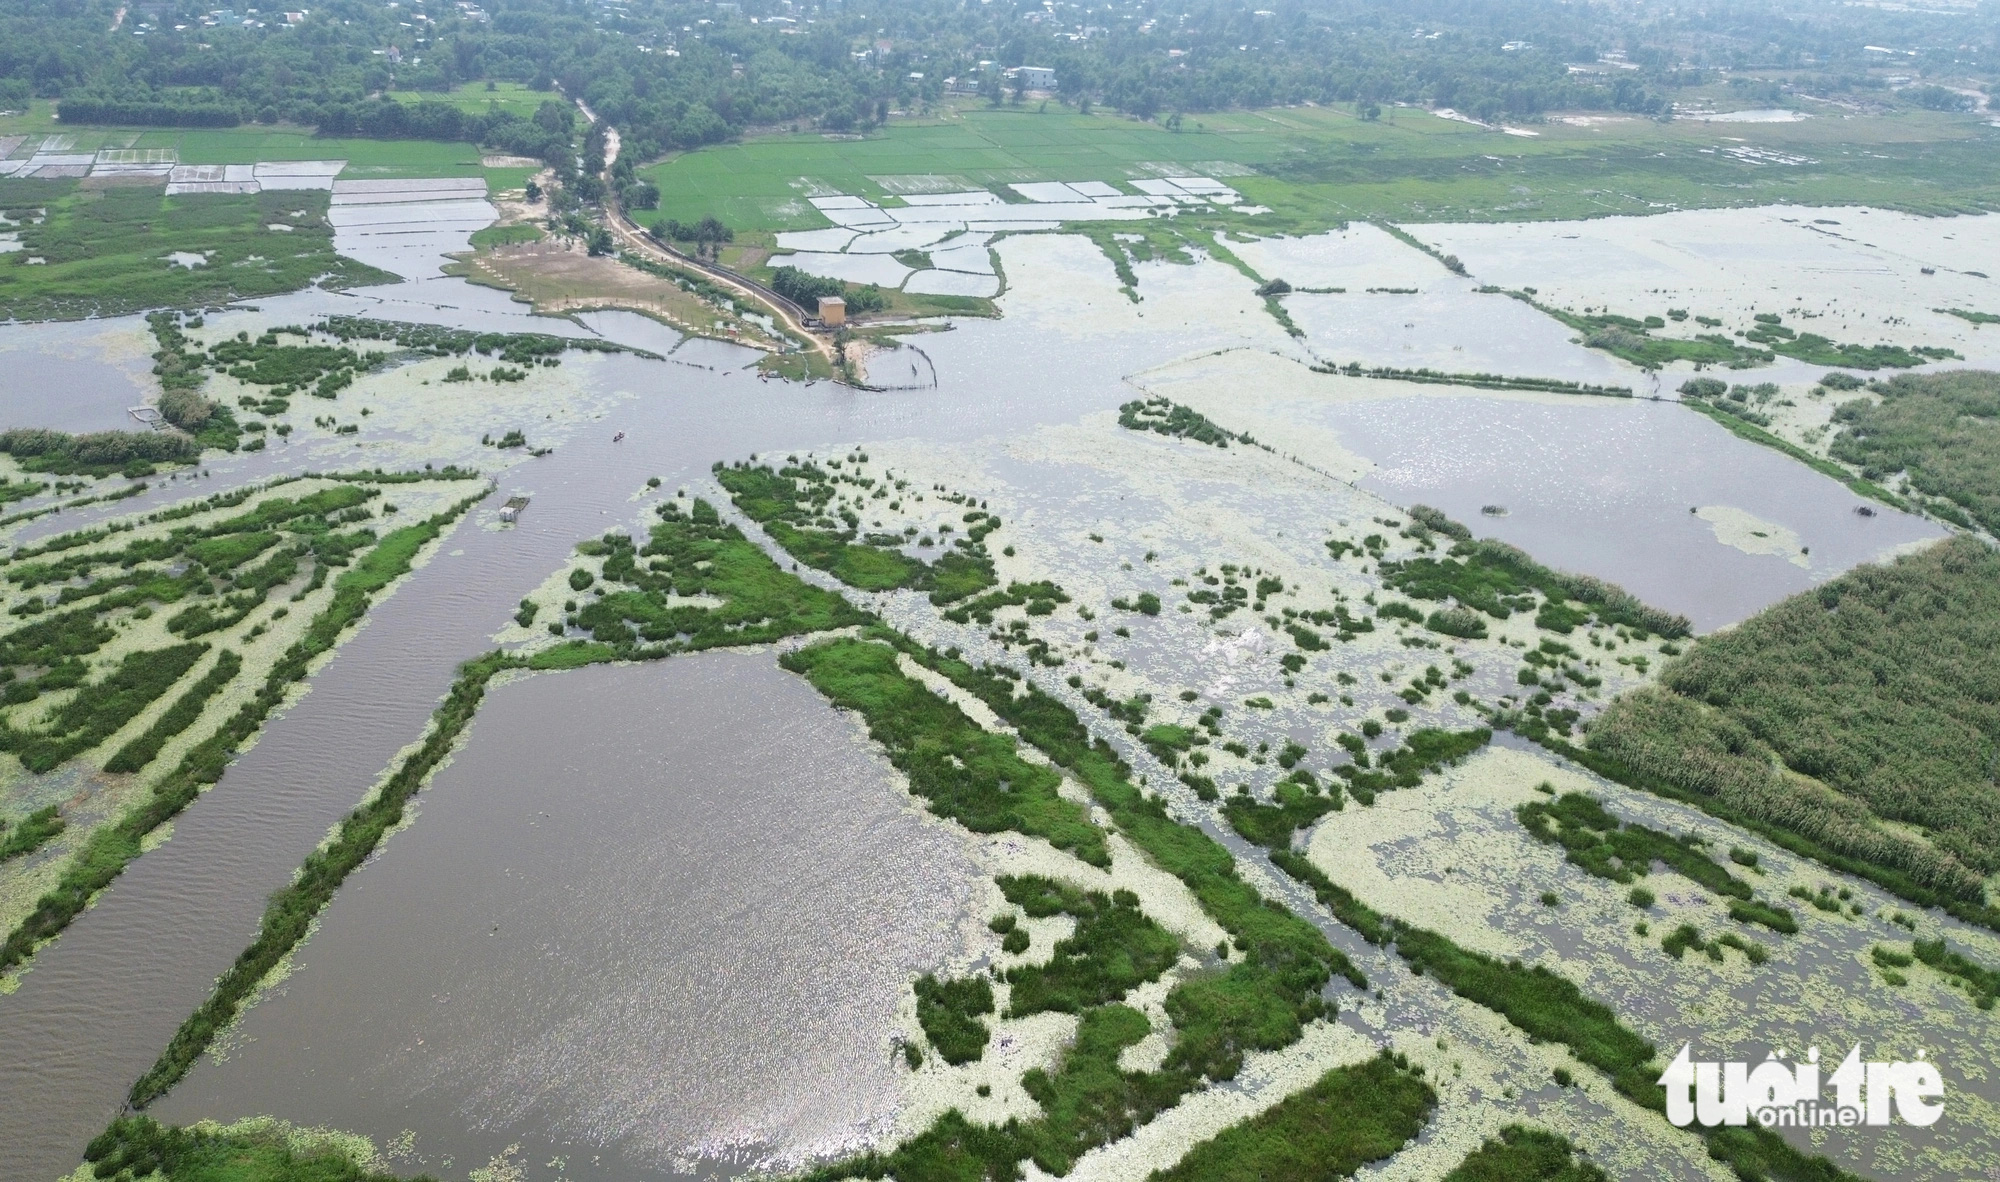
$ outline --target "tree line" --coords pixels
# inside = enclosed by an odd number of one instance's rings
[[[0,110],[53,97],[66,121],[210,127],[246,122],[310,125],[325,133],[469,140],[518,154],[551,158],[569,147],[542,118],[383,99],[388,91],[441,92],[477,80],[515,82],[583,98],[620,128],[630,153],[644,160],[774,124],[851,131],[942,100],[947,77],[1006,101],[1005,67],[1034,64],[1054,69],[1060,101],[1110,106],[1143,117],[1306,102],[1450,106],[1483,117],[1528,117],[1559,107],[1663,113],[1673,88],[1704,80],[1712,67],[1806,70],[1814,86],[1868,73],[1863,44],[1954,45],[1899,64],[1919,76],[1980,74],[2000,43],[1994,22],[1852,7],[1796,16],[1773,0],[1751,0],[1723,9],[1649,13],[1544,0],[1306,0],[1263,10],[1241,0],[1094,10],[1006,0],[972,6],[951,0],[878,0],[795,19],[778,0],[743,0],[733,13],[688,0],[641,0],[616,12],[555,0],[490,0],[490,14],[334,0],[290,24],[274,13],[245,25],[203,25],[200,11],[171,4],[119,16],[118,0],[24,0],[0,12]],[[1569,67],[1615,53],[1631,68],[1572,73]],[[1925,85],[1909,101],[1957,106],[1955,92]]]

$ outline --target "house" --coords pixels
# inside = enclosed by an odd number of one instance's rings
[[[1021,66],[1008,71],[1008,76],[1017,80],[1024,90],[1037,91],[1053,91],[1058,88],[1054,69],[1046,67]]]

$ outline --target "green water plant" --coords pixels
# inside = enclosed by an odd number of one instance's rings
[[[930,973],[914,982],[918,1021],[931,1045],[947,1064],[960,1065],[980,1059],[992,1033],[981,1016],[993,1013],[995,1006],[990,982],[983,976],[941,980]]]
[[[1176,1165],[1150,1174],[1150,1182],[1269,1182],[1274,1179],[1336,1179],[1350,1176],[1363,1165],[1395,1155],[1423,1129],[1436,1103],[1436,1093],[1406,1059],[1387,1050],[1363,1062],[1327,1071],[1310,1086],[1191,1149]]]
[[[0,817],[0,862],[27,855],[59,835],[67,826],[59,814],[59,805],[47,805],[33,811],[11,826]]]
[[[1608,1174],[1593,1163],[1578,1159],[1575,1147],[1563,1136],[1543,1129],[1520,1125],[1511,1125],[1501,1129],[1497,1137],[1489,1138],[1444,1178],[1444,1182],[1611,1182]]]

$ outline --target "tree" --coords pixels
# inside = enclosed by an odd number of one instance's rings
[[[658,208],[661,193],[657,186],[648,181],[637,181],[624,187],[621,191],[621,201],[628,210],[649,210]]]

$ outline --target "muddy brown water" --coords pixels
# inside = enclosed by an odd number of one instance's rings
[[[1433,504],[1480,535],[1515,544],[1552,568],[1592,573],[1618,584],[1650,604],[1686,615],[1702,633],[1738,622],[1768,605],[1900,546],[1944,537],[1944,528],[1859,496],[1778,452],[1740,441],[1718,424],[1674,403],[1635,399],[1582,398],[1561,404],[1469,396],[1355,401],[1326,407],[1323,421],[1379,466],[1359,484],[1395,504]],[[1719,544],[1709,523],[1689,510],[1716,505],[1740,508],[1797,534],[1809,552],[1805,568],[1777,555],[1742,553]],[[1482,512],[1489,504],[1505,508],[1502,517]]]
[[[254,935],[262,903],[422,727],[461,660],[481,652],[519,599],[562,563],[576,541],[634,521],[633,493],[652,475],[673,486],[701,479],[715,459],[883,439],[981,440],[1107,411],[1133,395],[1122,375],[1236,340],[1216,332],[1148,330],[1112,340],[1048,337],[1021,321],[974,322],[924,342],[941,378],[938,390],[881,394],[756,380],[732,346],[693,342],[666,362],[623,356],[579,360],[577,370],[625,399],[538,462],[515,468],[407,583],[382,604],[296,703],[175,826],[173,839],[136,861],[105,896],[39,956],[16,993],[0,1001],[0,1176],[44,1180],[67,1172],[220,972]],[[351,1094],[374,1066],[352,1057],[355,1086],[314,1057],[290,1065],[319,1091],[284,1093],[296,1119],[394,1135],[396,1105],[418,1105],[439,1126],[419,1129],[419,1150],[463,1136],[457,1164],[507,1138],[574,1145],[569,1161],[656,1162],[665,1154],[781,1143],[814,1144],[858,1126],[835,1107],[788,1127],[741,1111],[689,1138],[690,1123],[639,1126],[584,1097],[551,1099],[523,1039],[553,1026],[546,993],[487,994],[494,1029],[516,1028],[520,1038],[459,1050],[438,1075],[379,1076],[408,1090],[374,1102]],[[1619,506],[1585,501],[1551,508],[1596,543],[1538,558],[1643,587],[1646,562],[1663,572],[1693,561],[1710,574],[1671,607],[1705,619],[1748,612],[1790,588],[1754,579],[1753,565],[1781,563],[1719,547],[1617,559],[1609,541],[1626,529]],[[1670,510],[1725,499],[1703,489],[1741,466],[1764,474],[1735,504],[1770,518],[1790,496],[1845,512],[1853,498],[1836,483],[1702,423],[1685,445],[1709,457],[1686,481],[1647,494]],[[549,329],[497,294],[437,279],[334,296],[315,292],[264,304],[293,320],[336,311],[490,328]],[[1455,432],[1410,431],[1432,462],[1507,454],[1507,434],[1477,429],[1492,400],[1453,400],[1464,426]],[[402,1004],[367,1007],[354,1053],[409,1032]],[[282,456],[261,453],[212,464],[217,488],[286,470]],[[833,1097],[847,1070],[808,1054],[792,1097]],[[441,805],[355,881],[386,880],[445,807]],[[519,529],[490,530],[500,500],[518,491],[534,497]],[[1434,489],[1379,489],[1397,500],[1433,499],[1460,516],[1474,516]],[[440,880],[438,909],[469,916],[479,905]],[[751,923],[726,930],[731,954],[748,957],[760,936]],[[505,823],[496,817],[471,834],[490,836],[489,856],[505,860]],[[1388,463],[1401,453],[1346,426],[1360,451]],[[1561,434],[1588,410],[1556,407],[1539,431]],[[0,405],[0,426],[30,421],[36,407],[9,400]],[[616,932],[615,913],[587,918],[580,932]],[[469,1083],[503,1053],[528,1054],[486,1074],[482,1093]],[[326,933],[346,928],[347,897],[328,910]],[[309,988],[320,946],[312,942],[296,990]],[[586,1045],[618,1028],[565,1027]],[[1610,470],[1621,462],[1616,450],[1576,460]],[[839,941],[801,950],[827,964]],[[578,936],[579,957],[615,957]],[[524,778],[494,791],[529,794],[536,786]],[[281,999],[269,1009],[268,1021],[282,1028],[287,1012]],[[86,511],[40,533],[93,520]],[[144,508],[168,489],[116,509]],[[1754,593],[1730,598],[1746,578]]]
[[[50,1179],[70,1171],[86,1143],[120,1110],[125,1093],[256,930],[264,899],[372,784],[397,751],[418,736],[461,661],[490,647],[489,636],[580,540],[635,522],[634,492],[655,474],[670,488],[700,479],[715,459],[790,448],[838,448],[880,438],[967,439],[1114,406],[1127,395],[1120,376],[1143,366],[1148,347],[1190,352],[1202,342],[1189,334],[1122,344],[1116,348],[1024,358],[1013,344],[953,335],[959,369],[955,391],[872,394],[831,384],[764,383],[728,364],[743,361],[735,347],[703,342],[701,367],[625,356],[588,357],[574,363],[597,384],[629,395],[616,409],[560,444],[548,458],[507,471],[498,489],[445,538],[436,556],[384,602],[311,683],[311,690],[176,821],[172,839],[134,862],[102,898],[38,955],[16,992],[0,1003],[0,1178]],[[337,296],[312,292],[263,305],[289,319],[360,308],[405,319],[522,330],[544,327],[459,283],[468,307],[452,306],[453,291],[441,281]],[[288,470],[268,452],[211,464],[217,488]],[[489,531],[501,501],[516,491],[533,495],[517,529]],[[988,377],[1018,361],[1014,381],[998,389]],[[74,528],[96,516],[79,512],[58,528]]]
[[[405,1170],[477,1167],[514,1145],[532,1166],[565,1156],[567,1178],[664,1177],[696,1155],[731,1162],[773,1151],[789,1162],[849,1149],[880,1133],[899,1096],[888,1033],[905,982],[938,966],[961,944],[973,897],[973,870],[954,831],[915,809],[860,725],[763,652],[709,652],[646,665],[543,674],[494,688],[460,753],[421,797],[421,817],[343,887],[285,983],[246,1016],[223,1063],[205,1059],[157,1110],[172,1122],[260,1113],[366,1133],[387,1145],[405,1128],[419,1131]]]
[[[47,325],[0,323],[0,408],[4,408],[5,426],[41,426],[74,433],[137,429],[139,425],[128,413],[128,408],[143,404],[156,389],[150,352],[156,346],[142,316],[132,316]]]

